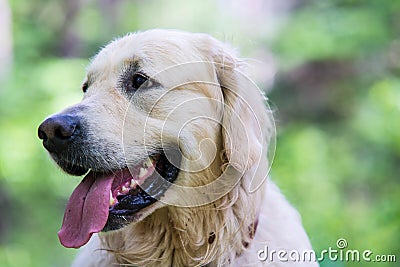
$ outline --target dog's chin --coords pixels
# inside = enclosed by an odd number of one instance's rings
[[[108,216],[107,221],[101,231],[107,231],[118,230],[131,223],[142,219],[152,212],[149,212],[163,205],[156,204],[165,193],[169,187],[177,178],[179,173],[180,153],[168,153],[168,158],[164,152],[159,153],[155,153],[133,166],[125,166],[118,169],[108,170],[95,169],[88,167],[79,166],[64,162],[61,160],[56,160],[57,164],[68,174],[78,176],[86,174],[82,182],[83,184],[87,180],[93,179],[92,183],[95,184],[94,180],[106,179],[110,180],[111,188],[107,193],[98,194],[109,198]],[[106,189],[94,189],[103,191]],[[83,194],[82,199],[87,197]],[[171,161],[171,155],[173,155],[173,159]],[[73,201],[71,196],[70,202]],[[67,217],[67,210],[65,215]]]

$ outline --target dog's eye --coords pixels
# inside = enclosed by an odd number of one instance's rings
[[[127,89],[135,90],[139,89],[144,83],[145,85],[143,86],[147,87],[150,87],[152,83],[151,82],[148,78],[148,77],[143,74],[139,73],[135,73],[133,76],[129,85],[130,88]]]
[[[87,91],[88,87],[88,82],[84,82],[82,86],[82,91],[85,93]]]

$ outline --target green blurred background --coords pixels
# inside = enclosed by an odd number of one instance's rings
[[[271,175],[302,215],[305,227],[317,252],[336,246],[337,238],[346,238],[349,249],[370,250],[375,254],[394,254],[400,262],[400,32],[400,1],[393,0],[279,0],[212,0],[194,1],[174,0],[166,1],[92,0],[46,1],[0,0],[0,267],[68,266],[77,251],[63,248],[59,243],[57,236],[67,198],[80,179],[63,174],[48,157],[36,135],[37,127],[44,117],[80,100],[82,96],[80,86],[88,59],[110,40],[127,32],[159,27],[209,33],[238,47],[244,57],[256,59],[253,76],[268,93],[275,112],[278,129],[277,151]],[[320,266],[400,266],[399,263],[366,263],[331,261],[327,259]]]

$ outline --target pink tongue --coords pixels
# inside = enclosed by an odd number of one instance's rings
[[[78,248],[86,244],[89,240],[92,234],[101,231],[104,227],[107,221],[109,210],[109,194],[114,177],[105,175],[97,177],[91,172],[90,172],[77,187],[72,194],[67,204],[61,229],[58,233],[59,239],[63,246],[70,248]]]

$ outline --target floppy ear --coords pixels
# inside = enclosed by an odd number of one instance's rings
[[[229,162],[234,168],[243,173],[256,165],[258,165],[266,145],[265,130],[268,130],[266,108],[264,104],[265,99],[258,87],[241,71],[241,62],[230,49],[220,42],[214,41],[218,43],[212,46],[213,54],[213,60],[218,80],[223,93],[224,109],[222,121],[222,133],[224,148]],[[267,127],[267,129],[262,128]]]

